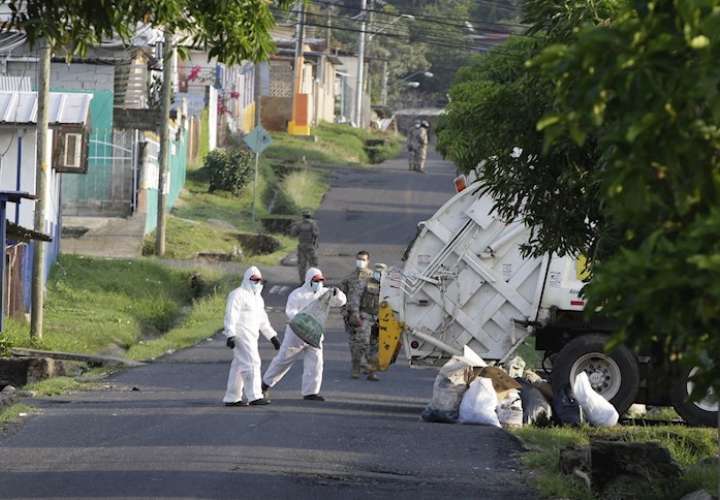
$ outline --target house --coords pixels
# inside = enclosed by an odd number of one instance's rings
[[[292,119],[293,105],[296,105],[296,118],[299,122],[299,129],[315,126],[322,122],[337,122],[338,97],[342,99],[341,70],[343,63],[340,59],[326,50],[326,43],[324,39],[306,38],[303,48],[303,66],[300,78],[300,91],[293,104],[295,55],[295,41],[287,30],[275,29],[273,36],[277,49],[261,73],[261,94],[262,98],[261,109],[263,126],[269,130],[278,131],[287,131],[289,123]]]
[[[46,193],[36,193],[37,93],[25,91],[0,91],[0,191],[20,191],[45,197],[46,203],[46,214],[42,233],[51,237],[46,256],[44,280],[58,256],[61,230],[61,187],[63,180],[83,173],[87,170],[88,121],[92,95],[85,93],[51,93],[49,110],[50,144],[48,162],[51,167],[48,180]],[[9,234],[8,256],[10,263],[8,288],[18,300],[10,301],[15,313],[30,311],[30,282],[32,274],[32,257],[36,243],[28,243],[27,238],[14,238]],[[25,202],[20,204],[8,203],[6,215],[9,222],[13,223],[17,229],[15,235],[34,231],[35,203]],[[0,78],[0,86],[8,86],[9,80]]]

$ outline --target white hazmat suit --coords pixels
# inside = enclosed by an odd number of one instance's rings
[[[264,374],[263,379],[264,384],[271,388],[281,380],[299,357],[304,355],[303,366],[303,375],[301,392],[302,396],[309,396],[319,394],[322,382],[323,364],[322,340],[318,349],[309,345],[297,336],[288,325],[285,329],[284,337],[279,351]],[[323,274],[318,268],[309,268],[306,273],[304,284],[291,292],[288,298],[286,308],[286,314],[288,321],[314,300],[326,293],[333,293],[333,289],[338,291],[330,300],[330,307],[339,307],[344,306],[347,300],[345,295],[340,289],[324,288],[316,292],[312,290],[312,278]]]
[[[258,341],[260,333],[269,340],[277,335],[270,323],[265,307],[260,288],[254,288],[250,279],[253,275],[261,276],[259,268],[252,266],[245,271],[241,286],[232,291],[228,297],[224,322],[224,331],[226,338],[234,337],[235,345],[233,352],[234,356],[229,373],[226,392],[223,399],[223,403],[235,403],[242,400],[243,390],[247,403],[263,398],[261,387],[261,361],[258,349]]]

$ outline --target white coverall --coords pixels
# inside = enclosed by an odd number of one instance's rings
[[[296,335],[288,325],[285,329],[284,337],[280,349],[263,376],[263,381],[267,386],[272,387],[280,381],[300,356],[304,356],[303,363],[303,373],[301,393],[304,396],[319,394],[322,381],[323,364],[322,341],[319,348],[314,348],[306,343]],[[304,284],[291,292],[286,305],[286,314],[288,321],[314,300],[326,293],[333,293],[333,288],[323,288],[318,292],[314,292],[311,287],[311,281],[314,276],[323,274],[316,268],[309,268],[306,273]],[[347,301],[345,294],[337,288],[337,294],[330,299],[330,307],[342,307]]]
[[[250,279],[253,274],[257,275],[261,274],[257,267],[251,266],[244,274],[241,286],[232,291],[228,297],[224,322],[224,332],[226,337],[234,337],[235,345],[233,351],[234,357],[230,368],[225,396],[222,402],[233,403],[240,401],[244,390],[245,400],[249,402],[263,398],[261,387],[261,361],[258,349],[258,341],[260,333],[269,340],[277,335],[270,322],[265,309],[264,301],[259,291],[254,291]]]

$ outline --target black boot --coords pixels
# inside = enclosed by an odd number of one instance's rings
[[[272,404],[270,400],[265,398],[261,398],[250,402],[249,405],[252,406],[260,406]]]
[[[318,394],[314,394],[312,395],[307,395],[303,397],[304,400],[319,401],[326,401],[324,400],[326,399]]]

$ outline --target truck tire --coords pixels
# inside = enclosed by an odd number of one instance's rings
[[[720,405],[710,394],[703,400],[694,402],[689,400],[689,396],[692,390],[693,384],[688,379],[695,374],[697,368],[683,369],[679,378],[672,384],[670,395],[672,404],[677,412],[685,421],[688,425],[697,426],[714,427],[718,425],[718,413]]]
[[[593,389],[607,399],[615,407],[619,414],[623,415],[634,402],[638,392],[640,379],[637,359],[634,353],[624,345],[619,346],[609,353],[604,352],[609,339],[607,335],[587,334],[576,338],[563,347],[554,359],[551,379],[554,393],[558,395],[566,384],[574,382],[575,377],[583,371],[587,372]]]

